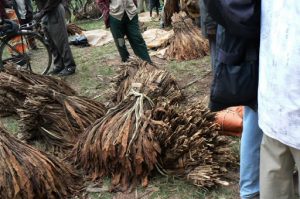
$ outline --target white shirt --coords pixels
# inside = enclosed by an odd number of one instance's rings
[[[134,0],[111,0],[110,3],[110,15],[115,18],[119,20],[123,20],[122,19],[125,13],[127,14],[130,20],[137,14],[137,9],[133,1]]]
[[[258,106],[259,118],[259,124],[265,134],[289,146],[300,149],[300,0],[262,0],[261,44],[260,49],[260,65]]]

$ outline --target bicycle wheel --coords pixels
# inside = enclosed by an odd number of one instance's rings
[[[0,66],[3,66],[7,63],[11,62],[16,64],[20,67],[31,71],[37,74],[46,74],[50,68],[52,63],[52,57],[49,46],[44,40],[41,36],[33,32],[21,32],[16,35],[6,38],[3,42],[0,47],[0,55],[1,59],[0,62]]]

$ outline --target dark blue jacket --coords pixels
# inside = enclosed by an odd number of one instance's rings
[[[213,18],[228,31],[235,36],[239,36],[243,38],[258,38],[260,33],[260,0],[242,0],[244,1],[238,0],[204,0],[207,7],[208,11]]]
[[[246,106],[255,107],[257,103],[258,73],[259,47],[260,21],[260,1],[256,0],[204,0],[206,4],[209,13],[216,22],[221,25],[218,27],[217,34],[217,55],[210,97],[210,107],[212,111],[218,111],[231,106],[245,105]]]

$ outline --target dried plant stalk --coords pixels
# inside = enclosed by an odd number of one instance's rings
[[[67,23],[67,31],[69,35],[73,35],[80,34],[78,35],[82,34],[83,30],[84,31],[86,30],[73,23],[69,23],[68,25]]]
[[[163,173],[173,175],[184,178],[201,187],[211,187],[220,184],[225,185],[229,183],[221,179],[227,171],[227,168],[236,164],[236,158],[231,151],[229,147],[230,143],[229,139],[218,134],[219,127],[215,123],[215,113],[210,112],[209,110],[200,103],[197,103],[188,108],[184,108],[184,111],[177,110],[178,108],[171,107],[167,104],[163,104],[157,107],[153,114],[154,120],[160,120],[165,123],[164,128],[159,131],[156,131],[155,137],[159,140],[161,147],[161,153],[159,157],[160,161],[158,166]]]
[[[106,113],[106,108],[102,103],[83,97],[77,96],[74,90],[67,85],[64,81],[48,76],[44,76],[30,73],[27,71],[19,71],[13,66],[6,66],[4,72],[0,72],[0,90],[4,92],[2,96],[0,93],[0,99],[3,96],[3,102],[14,102],[6,105],[11,112],[12,112],[17,114],[20,118],[20,128],[23,135],[23,139],[28,140],[39,138],[43,139],[47,144],[64,148],[68,148],[72,147],[78,136],[81,133],[90,125]],[[0,102],[1,114],[5,111],[5,105],[1,106],[1,100]]]
[[[145,63],[138,60],[132,60],[133,67],[138,68],[134,76],[128,76],[129,80],[124,79],[120,82],[124,83],[118,92],[121,92],[120,98],[122,101],[117,105],[109,110],[107,114],[88,128],[73,150],[73,155],[76,157],[74,161],[94,178],[106,176],[112,176],[112,190],[126,190],[140,183],[145,187],[148,183],[148,175],[154,170],[157,163],[157,157],[160,152],[160,147],[158,141],[154,135],[154,132],[158,124],[151,119],[151,113],[159,96],[164,96],[172,101],[181,97],[181,94],[173,77],[167,72]]]
[[[80,180],[77,175],[73,172],[69,166],[51,157],[44,153],[39,151],[28,145],[23,143],[11,136],[0,126],[0,186],[1,184],[0,198],[20,198],[24,199],[37,198],[50,198],[54,199],[61,198],[66,198],[74,194],[79,187]]]
[[[186,60],[190,60],[200,58],[208,55],[209,51],[209,45],[207,40],[203,37],[199,28],[193,24],[193,21],[187,16],[185,12],[175,13],[172,17],[172,23],[175,35],[171,41],[170,46],[167,50],[165,56],[169,59],[173,59],[181,61]]]

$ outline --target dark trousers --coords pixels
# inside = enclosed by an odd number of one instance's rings
[[[143,38],[140,31],[138,22],[138,18],[137,14],[131,21],[129,18],[126,13],[125,13],[121,21],[111,16],[110,16],[109,20],[110,24],[110,29],[112,33],[115,43],[123,62],[127,61],[129,57],[129,53],[125,44],[125,40],[124,37],[127,36],[127,38],[135,54],[143,60],[148,61],[146,62],[151,62],[151,60],[147,50],[147,47]]]
[[[158,0],[150,0],[150,17],[152,17],[152,11],[155,6],[157,14],[158,15],[159,15],[160,1]]]
[[[214,35],[209,35],[208,37],[210,49],[211,63],[212,70],[214,71],[216,60],[217,49],[216,44],[216,36]]]
[[[68,41],[68,35],[64,17],[65,16],[65,12],[64,8],[62,4],[61,3],[58,7],[51,11],[47,13],[43,19],[43,22],[45,26],[50,45],[51,51],[52,54],[54,59],[53,64],[54,64],[54,68],[75,68],[76,66],[70,47]]]

